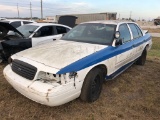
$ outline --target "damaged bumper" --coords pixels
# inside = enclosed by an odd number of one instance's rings
[[[7,81],[19,92],[28,98],[34,101],[45,105],[52,106],[56,106],[64,104],[79,97],[81,91],[82,83],[83,82],[80,82],[76,83],[76,89],[73,85],[73,82],[67,83],[69,84],[62,85],[58,85],[56,86],[48,83],[44,83],[40,81],[32,80],[33,81],[24,78],[20,76],[13,72],[10,65],[9,65],[4,69],[3,73]]]

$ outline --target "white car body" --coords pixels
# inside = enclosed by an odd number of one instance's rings
[[[8,23],[10,24],[14,27],[16,28],[23,25],[33,23],[37,23],[34,21],[29,20],[17,19],[3,19],[2,21],[6,22],[10,22]]]
[[[55,41],[54,43],[38,46],[16,54],[12,56],[13,62],[9,65],[5,67],[4,71],[4,75],[7,81],[18,91],[22,94],[30,99],[39,103],[44,104],[50,106],[56,106],[64,104],[77,98],[81,95],[83,84],[87,74],[93,69],[97,67],[102,66],[107,69],[106,76],[106,80],[112,79],[121,73],[127,68],[134,63],[134,61],[140,57],[145,47],[149,50],[151,48],[152,42],[150,35],[143,33],[142,37],[145,41],[138,43],[135,42],[135,45],[129,45],[134,42],[133,40],[133,35],[131,30],[129,26],[128,26],[131,37],[130,42],[124,44],[119,46],[115,45],[116,41],[115,38],[111,46],[105,45],[85,43],[69,41],[61,40]],[[32,66],[36,70],[35,75],[32,76],[31,80],[27,79],[22,75],[20,75],[13,71],[13,64],[23,64],[26,66]],[[116,31],[119,31],[119,25],[133,23],[131,22],[107,21],[96,21],[92,22],[86,22],[95,24],[93,23],[109,24],[116,25]],[[22,67],[18,67],[16,71],[21,71]],[[73,78],[72,75],[73,72],[77,73]],[[85,22],[81,24],[86,24]]]
[[[65,25],[60,24],[48,23],[32,23],[30,24],[27,25],[39,26],[38,27],[34,32],[33,30],[33,33],[28,37],[31,38],[32,42],[32,47],[34,47],[34,46],[46,43],[56,41],[54,40],[59,40],[62,36],[64,34],[58,34],[57,30],[56,29],[57,25],[58,27],[62,27],[68,30],[65,31],[67,32],[71,29],[73,29]],[[46,36],[40,37],[34,37],[35,33],[39,31],[42,27],[47,27],[50,26],[54,27],[54,33],[55,34]]]
[[[66,33],[72,29],[72,28],[69,27],[61,24],[43,23],[33,23],[24,25],[17,28],[15,28],[7,22],[1,21],[0,24],[0,31],[2,31],[0,36],[2,40],[1,39],[0,46],[1,54],[0,56],[2,60],[6,60],[12,55],[23,50],[39,45],[58,40]],[[9,48],[11,49],[8,49]]]

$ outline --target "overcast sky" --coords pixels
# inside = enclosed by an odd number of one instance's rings
[[[72,14],[89,13],[108,12],[118,12],[117,16],[118,18],[120,13],[120,18],[129,18],[131,12],[133,13],[131,14],[133,19],[151,19],[149,20],[156,18],[160,15],[160,0],[43,0],[43,16],[52,16],[62,14]],[[17,9],[17,2],[19,7],[20,17],[30,17],[30,1],[32,4],[32,13],[34,17],[39,17],[41,16],[40,11],[40,1],[42,0],[0,0],[0,17],[16,17],[18,16]]]

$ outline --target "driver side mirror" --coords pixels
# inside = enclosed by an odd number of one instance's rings
[[[120,32],[118,31],[116,31],[115,35],[116,41],[115,45],[118,46],[123,44],[123,42],[121,38],[120,37]]]
[[[118,46],[123,44],[122,39],[117,39],[115,45]]]
[[[33,31],[29,31],[30,34],[31,32],[31,34],[35,32]]]
[[[120,32],[118,31],[116,31],[115,36],[116,39],[119,39],[120,37]]]
[[[41,31],[36,31],[38,32],[35,32],[33,37],[40,37],[41,33]]]

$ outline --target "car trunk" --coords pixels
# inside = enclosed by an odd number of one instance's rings
[[[75,16],[71,16],[65,15],[67,16],[61,16],[58,21],[58,24],[61,24],[66,25],[72,28],[75,26],[76,26],[76,21],[77,17]]]

